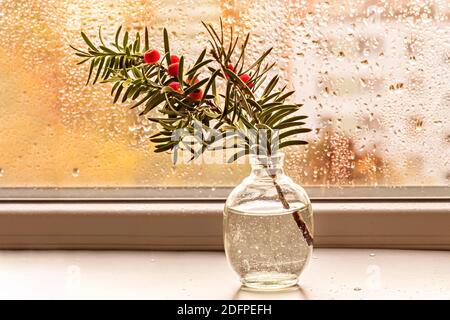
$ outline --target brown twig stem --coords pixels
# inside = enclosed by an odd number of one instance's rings
[[[299,211],[293,211],[292,215],[298,227],[301,231],[304,238],[309,246],[313,245],[313,237],[306,224],[303,220],[301,216]],[[277,191],[278,196],[283,206],[283,208],[287,210],[290,209],[290,206],[286,199],[282,190],[280,186],[276,181],[276,176],[274,175],[270,175],[273,181],[273,183]]]

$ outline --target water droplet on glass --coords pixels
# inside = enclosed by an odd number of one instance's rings
[[[0,168],[0,176],[1,178],[4,174],[4,169]]]
[[[404,84],[402,83],[396,83],[394,84],[390,84],[389,86],[389,90],[394,91],[399,91],[404,88]]]
[[[415,131],[418,132],[422,131],[423,129],[423,120],[421,119],[416,119],[415,122]]]
[[[80,170],[78,168],[74,168],[72,171],[72,176],[75,177],[79,177],[80,173]]]
[[[376,256],[375,253],[370,253],[369,256],[371,257],[375,257]]]

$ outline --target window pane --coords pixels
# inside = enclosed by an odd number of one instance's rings
[[[153,154],[149,139],[155,127],[126,106],[111,104],[109,85],[85,86],[88,66],[78,67],[69,44],[83,46],[79,33],[81,28],[94,38],[101,24],[107,38],[111,39],[117,27],[121,24],[134,31],[142,31],[144,26],[150,27],[152,45],[162,48],[162,26],[168,26],[174,52],[185,55],[191,64],[208,38],[201,25],[201,20],[216,22],[222,17],[226,26],[233,25],[239,35],[249,31],[253,33],[249,61],[264,49],[274,45],[273,61],[278,61],[279,69],[289,85],[297,90],[295,100],[305,104],[303,112],[310,115],[310,126],[316,130],[307,136],[309,147],[293,147],[287,151],[287,172],[300,184],[318,186],[426,186],[445,187],[450,185],[450,13],[448,1],[284,1],[278,0],[238,1],[32,0],[0,0],[0,187],[25,187],[212,186],[232,186],[248,173],[247,164],[183,164],[173,167],[169,154]]]

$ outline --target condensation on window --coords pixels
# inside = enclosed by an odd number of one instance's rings
[[[286,167],[289,175],[302,185],[349,186],[450,186],[450,10],[448,1],[295,1],[269,0],[235,1],[55,0],[0,0],[0,187],[181,186],[227,186],[237,184],[249,171],[246,164],[181,164],[173,167],[169,154],[154,154],[149,139],[156,127],[125,106],[112,104],[109,85],[85,86],[87,66],[79,67],[69,45],[81,46],[80,29],[94,37],[101,25],[106,38],[112,38],[117,28],[122,25],[132,32],[150,28],[151,43],[157,48],[162,48],[162,27],[168,27],[174,52],[184,55],[191,64],[206,43],[207,35],[201,25],[202,19],[217,24],[221,16],[226,27],[233,26],[238,34],[252,33],[248,62],[266,48],[274,47],[273,61],[277,61],[279,70],[289,86],[297,90],[294,100],[305,105],[302,112],[310,115],[309,126],[315,130],[304,137],[311,143],[306,147],[293,147],[287,150]]]

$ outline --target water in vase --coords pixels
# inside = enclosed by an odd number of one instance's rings
[[[312,251],[312,245],[309,245],[294,219],[294,215],[298,214],[308,227],[312,230],[312,213],[310,205],[306,206],[301,203],[291,203],[291,209],[283,209],[278,201],[255,201],[226,209],[224,222],[225,246],[228,259],[233,268],[239,275],[243,284],[248,287],[274,289],[292,286],[296,284],[300,275],[307,263]]]

